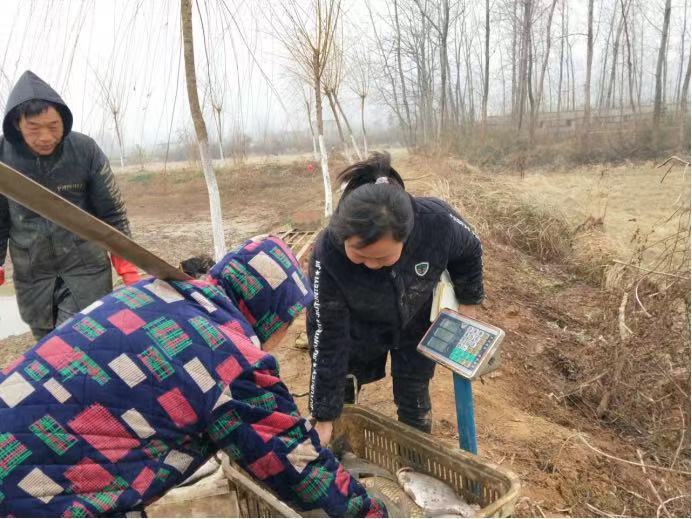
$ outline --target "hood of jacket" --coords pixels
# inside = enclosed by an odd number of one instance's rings
[[[73,117],[69,108],[56,91],[47,83],[31,71],[27,70],[22,75],[16,83],[9,95],[5,111],[2,128],[4,136],[10,143],[17,145],[24,142],[20,132],[15,125],[16,116],[15,111],[18,106],[23,103],[30,100],[41,100],[50,102],[56,105],[56,108],[62,117],[64,130],[63,141],[72,129]]]
[[[210,280],[222,288],[252,326],[261,341],[265,341],[284,324],[289,324],[313,299],[313,292],[296,259],[288,246],[279,238],[271,236],[250,239],[240,247],[230,252],[209,271]]]

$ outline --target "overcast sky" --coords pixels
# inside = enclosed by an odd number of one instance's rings
[[[13,83],[25,70],[30,69],[51,84],[62,96],[75,114],[75,128],[104,141],[113,133],[113,120],[106,98],[106,90],[121,109],[126,146],[167,142],[170,131],[174,140],[181,127],[191,127],[179,33],[179,4],[177,0],[150,1],[132,0],[87,1],[81,0],[28,1],[2,0],[3,14],[0,18],[0,99],[3,105]],[[246,132],[256,134],[265,130],[300,129],[295,118],[301,115],[283,65],[280,46],[259,27],[266,17],[250,2],[229,1],[224,4],[220,2],[199,2],[203,12],[204,32],[198,14],[194,12],[197,70],[201,100],[209,110],[208,83],[214,84],[216,97],[223,97],[224,126],[227,132],[241,124]],[[203,43],[203,33],[207,38],[206,52]],[[209,133],[214,135],[214,129],[209,121]],[[212,65],[207,68],[207,56]]]
[[[113,119],[105,98],[105,89],[116,100],[121,113],[125,145],[129,149],[139,144],[148,147],[168,141],[177,141],[180,130],[192,131],[184,79],[179,32],[179,0],[0,0],[2,11],[0,18],[0,103],[3,107],[10,88],[24,70],[30,69],[50,83],[63,97],[75,115],[75,129],[93,135],[109,152],[113,142]],[[224,133],[228,134],[237,128],[256,136],[268,131],[307,130],[307,122],[300,91],[288,73],[286,53],[272,33],[280,0],[198,0],[193,6],[197,69],[200,93],[207,115],[211,114],[207,85],[214,84],[216,97],[223,99]],[[497,112],[502,106],[502,83],[500,73],[500,52],[504,49],[504,63],[508,61],[507,32],[502,33],[501,7],[507,0],[493,0],[491,25],[492,55],[490,112]],[[569,9],[577,82],[583,81],[586,15],[587,0],[564,0]],[[364,0],[343,0],[346,16],[346,46],[357,45],[372,38]],[[646,21],[646,57],[653,64],[658,46],[656,27],[661,17],[663,0],[645,1],[651,19]],[[481,2],[468,2],[477,10],[469,24],[479,57],[484,29]],[[601,7],[613,3],[596,0],[595,27],[597,38],[604,38],[611,17]],[[671,45],[678,45],[684,0],[673,0],[676,15],[672,19]],[[385,107],[376,104],[374,94],[367,118],[375,123],[385,124],[389,116]],[[346,87],[341,91],[347,112],[357,115],[357,97]],[[376,12],[385,12],[389,4],[385,0],[368,0]],[[653,71],[650,65],[644,70],[647,87],[651,85]],[[673,48],[670,58],[675,72],[680,56]],[[212,139],[216,135],[210,115],[207,120]],[[594,66],[597,71],[600,50],[597,45]],[[384,33],[392,28],[380,27]]]

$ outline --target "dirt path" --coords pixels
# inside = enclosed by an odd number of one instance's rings
[[[585,445],[578,433],[593,447],[627,460],[638,461],[635,448],[594,417],[590,410],[558,398],[574,378],[573,367],[561,354],[561,348],[599,341],[601,316],[605,310],[599,306],[598,289],[581,281],[557,266],[543,264],[510,247],[484,240],[487,298],[480,316],[506,330],[501,369],[474,385],[479,454],[518,473],[523,483],[523,492],[515,513],[521,516],[584,516],[655,515],[660,504],[647,479],[664,499],[674,498],[673,492],[686,477],[650,470],[645,477],[640,468],[604,457]],[[119,177],[127,203],[135,238],[173,263],[210,247],[206,191],[200,175],[174,171],[165,179],[159,174],[128,174]],[[313,214],[321,212],[321,180],[306,173],[303,165],[273,165],[269,168],[256,165],[218,175],[226,218],[226,236],[229,244],[290,222],[296,211]],[[452,381],[449,371],[439,368],[432,383],[434,421],[433,434],[447,443],[458,444]],[[277,353],[285,381],[295,394],[307,392],[309,359],[307,351],[294,345],[305,325],[299,321]],[[421,159],[403,159],[396,164],[414,194],[429,194],[438,175],[433,164]],[[360,402],[390,416],[396,416],[391,394],[391,378],[364,387]],[[0,367],[32,342],[25,336],[0,342]],[[678,499],[667,504],[671,515],[689,516],[689,499]],[[307,398],[297,399],[305,412]],[[449,182],[463,182],[463,177],[454,177]],[[648,464],[659,465],[656,460],[645,459]]]

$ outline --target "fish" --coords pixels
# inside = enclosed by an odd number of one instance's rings
[[[412,517],[419,518],[426,517],[423,510],[407,495],[399,484],[392,479],[374,476],[361,479],[360,482],[366,490],[369,496],[381,499],[385,505],[389,517]]]
[[[459,497],[449,485],[431,476],[417,472],[408,466],[397,471],[396,476],[398,482],[406,493],[423,512],[426,517],[472,517],[476,516],[481,507],[476,504],[469,504]]]
[[[395,482],[396,480],[393,474],[385,469],[375,464],[358,457],[353,452],[345,452],[341,457],[340,461],[342,465],[349,473],[353,477],[359,479],[369,477],[379,477],[391,480]]]

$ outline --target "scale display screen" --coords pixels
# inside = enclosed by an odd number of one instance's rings
[[[504,332],[499,328],[464,316],[446,308],[440,313],[418,345],[418,351],[422,354],[445,366],[466,378],[471,379],[486,371],[485,368],[496,352],[504,336]]]

